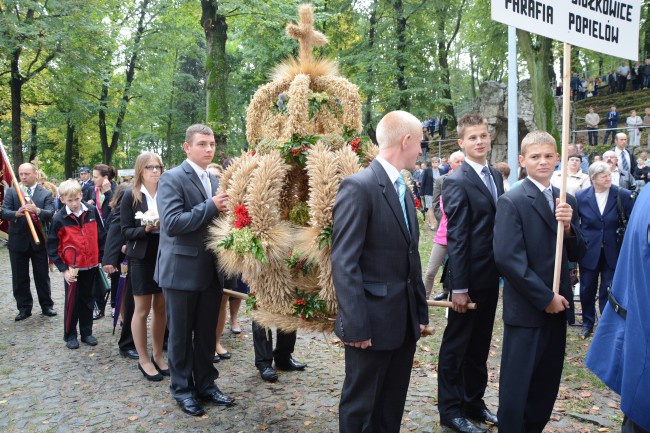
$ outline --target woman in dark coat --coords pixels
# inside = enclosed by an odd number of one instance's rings
[[[617,242],[617,230],[619,226],[619,198],[627,219],[631,211],[633,204],[630,191],[612,184],[610,166],[603,162],[594,162],[589,169],[589,175],[592,183],[590,187],[577,191],[576,196],[581,230],[587,244],[587,252],[579,262],[580,276],[580,300],[582,307],[582,326],[579,336],[584,339],[591,335],[595,321],[595,307],[596,295],[598,292],[599,308],[601,314],[607,302],[607,287],[611,284],[619,253],[619,246]],[[600,276],[600,287],[596,286]]]

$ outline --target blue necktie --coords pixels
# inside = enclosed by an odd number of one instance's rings
[[[406,210],[405,201],[405,197],[406,187],[405,182],[401,174],[400,174],[395,182],[397,186],[398,196],[403,213],[406,223],[407,229],[411,230],[410,229]]]
[[[543,190],[543,194],[544,194],[551,211],[554,215],[554,203],[553,194],[550,188],[546,188],[548,189]]]
[[[626,152],[627,151],[622,151],[621,153],[621,157],[622,167],[624,171],[629,171],[629,165],[625,154]]]
[[[486,165],[484,168],[483,166],[482,172],[484,176],[484,182],[486,185],[492,196],[495,203],[496,203],[497,199],[496,191],[491,178],[489,169]]]

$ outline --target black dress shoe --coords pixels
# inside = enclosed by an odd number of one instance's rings
[[[89,336],[83,336],[81,337],[81,341],[88,345],[92,346],[96,346],[98,343],[96,339],[91,335],[87,335]]]
[[[592,328],[582,327],[579,332],[579,335],[581,339],[585,339],[589,337],[591,335],[592,331]]]
[[[143,368],[139,362],[138,364],[138,368],[142,373],[147,380],[151,381],[155,381],[155,382],[164,380],[163,379],[163,375],[159,373],[157,373],[154,375],[149,375]]]
[[[213,363],[219,363],[221,359],[221,357],[217,354],[216,353],[213,357]]]
[[[463,417],[456,417],[458,418],[446,419],[441,419],[441,425],[448,427],[459,433],[486,433],[487,430],[478,427],[473,424]]]
[[[79,343],[76,337],[74,337],[67,340],[66,341],[66,347],[69,349],[78,349],[79,347]]]
[[[156,369],[161,375],[166,377],[170,376],[170,373],[169,368],[168,368],[164,370],[160,369],[158,365],[156,363],[152,355],[151,357],[151,361]]]
[[[98,311],[93,313],[93,320],[97,320],[105,316],[104,312]]]
[[[492,413],[489,409],[485,408],[478,411],[466,411],[466,416],[471,419],[475,420],[491,425],[498,426],[498,419],[496,415]]]
[[[31,312],[20,311],[15,317],[15,321],[21,321],[31,316],[32,315]]]
[[[123,357],[130,359],[136,360],[139,359],[139,356],[136,349],[129,349],[125,350],[119,349],[119,354]]]
[[[177,403],[181,408],[184,413],[194,416],[201,416],[205,414],[205,411],[195,398],[190,397],[185,399],[176,399]]]
[[[223,393],[217,388],[214,392],[206,396],[200,396],[199,398],[202,400],[211,402],[218,406],[230,406],[236,402],[234,398],[230,397]]]
[[[46,307],[42,310],[42,314],[49,317],[52,317],[57,315],[57,312],[51,307]]]
[[[434,299],[436,301],[440,301],[447,300],[448,298],[449,292],[445,291],[443,291],[443,292],[435,296]]]
[[[275,360],[275,364],[277,369],[284,371],[299,371],[304,370],[307,365],[305,363],[301,363],[296,361],[291,357],[287,358],[289,359],[283,360]]]
[[[223,360],[227,360],[231,358],[231,353],[226,351],[226,352],[220,354],[218,353],[214,356],[217,356],[221,359]]]
[[[278,380],[278,376],[275,370],[271,367],[267,367],[261,370],[260,371],[260,375],[263,380],[269,382],[275,382]]]

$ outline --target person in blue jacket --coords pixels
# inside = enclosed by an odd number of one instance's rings
[[[647,394],[650,387],[650,365],[647,361],[650,348],[650,316],[647,311],[650,301],[650,188],[644,188],[637,199],[628,224],[611,289],[611,294],[594,336],[586,358],[586,365],[592,371],[610,388],[621,396],[621,409],[625,416],[622,429],[622,433],[641,433],[650,431],[650,399]]]

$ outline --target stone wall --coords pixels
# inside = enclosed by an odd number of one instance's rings
[[[490,158],[491,163],[502,161],[507,161],[508,131],[508,109],[507,105],[508,96],[507,85],[493,81],[488,81],[481,84],[480,89],[480,95],[474,107],[475,112],[481,113],[487,118],[490,132],[492,136],[492,150]],[[537,129],[534,120],[534,113],[530,83],[527,79],[521,81],[518,86],[518,141],[517,146],[528,132]],[[562,116],[562,98],[555,98],[555,105],[553,113],[557,130],[561,132]]]

